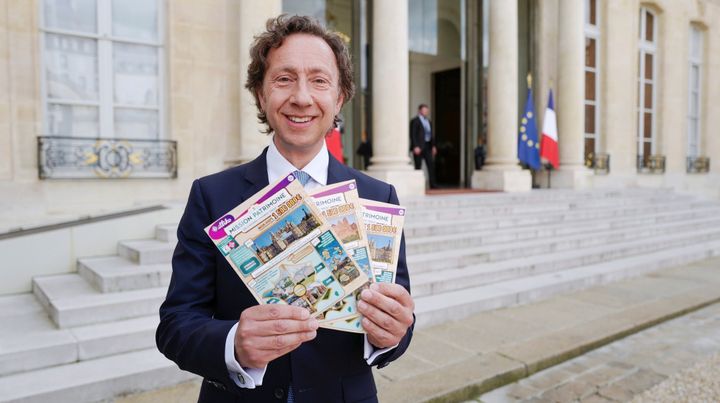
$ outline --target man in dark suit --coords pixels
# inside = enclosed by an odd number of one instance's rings
[[[254,161],[195,181],[178,228],[178,243],[172,260],[173,272],[166,300],[162,305],[156,337],[159,349],[182,368],[204,377],[199,402],[377,402],[376,391],[370,365],[384,366],[400,356],[407,348],[412,336],[414,304],[409,293],[409,280],[405,257],[404,237],[401,242],[396,284],[373,284],[371,289],[363,291],[359,308],[366,336],[317,328],[318,324],[305,309],[288,305],[259,305],[204,232],[203,228],[278,178],[294,172],[307,189],[355,178],[360,197],[399,204],[393,187],[342,165],[329,155],[323,139],[344,104],[354,93],[350,60],[343,41],[309,17],[280,17],[268,22],[267,31],[255,37],[246,86],[254,95],[259,109],[258,117],[273,135],[270,146]]]
[[[437,153],[435,142],[435,138],[429,118],[429,107],[425,104],[420,104],[418,108],[418,114],[410,122],[410,150],[413,154],[415,170],[420,170],[422,166],[422,160],[425,160],[428,172],[428,177],[430,188],[436,188],[434,165],[434,158]]]

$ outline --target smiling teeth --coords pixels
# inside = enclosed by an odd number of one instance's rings
[[[289,120],[290,120],[295,123],[304,123],[309,121],[313,118],[309,117],[298,117],[288,116]]]

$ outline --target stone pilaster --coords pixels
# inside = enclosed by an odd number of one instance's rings
[[[553,173],[552,188],[581,188],[588,187],[591,173],[584,165],[584,48],[585,44],[584,35],[584,2],[573,0],[560,0],[559,5],[558,60],[558,93],[557,97],[558,138],[560,157],[560,169]]]
[[[253,95],[244,87],[247,76],[247,68],[250,62],[249,52],[254,36],[263,31],[267,20],[278,15],[282,12],[282,0],[265,0],[260,2],[251,0],[241,0],[239,4],[240,9],[238,33],[239,37],[239,107],[240,133],[236,133],[237,138],[227,142],[230,146],[227,152],[226,164],[232,166],[253,160],[269,143],[270,137],[260,132],[265,128],[257,121],[257,109]]]
[[[481,171],[474,171],[472,178],[472,188],[506,191],[526,191],[531,189],[531,177],[528,171],[521,170],[518,164],[517,151],[518,118],[517,114],[518,96],[518,10],[516,1],[491,1],[489,6],[490,52],[488,87],[488,151],[486,164]]]
[[[372,164],[368,169],[368,174],[395,186],[399,195],[420,195],[424,193],[425,182],[423,171],[413,169],[410,163],[409,153],[408,110],[409,93],[408,24],[408,0],[374,1],[372,16],[373,27],[372,88],[372,133],[373,151]]]

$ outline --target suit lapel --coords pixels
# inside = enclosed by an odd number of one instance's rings
[[[329,157],[327,184],[332,184],[348,180],[354,179],[349,168],[342,164],[338,161],[331,155]]]
[[[243,201],[246,200],[265,187],[269,184],[267,173],[267,161],[266,157],[267,151],[267,146],[261,154],[254,160],[248,163],[244,179],[246,182],[242,196]]]

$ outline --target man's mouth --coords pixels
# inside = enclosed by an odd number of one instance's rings
[[[312,120],[314,118],[311,116],[294,116],[286,115],[287,118],[294,123],[306,123]]]

